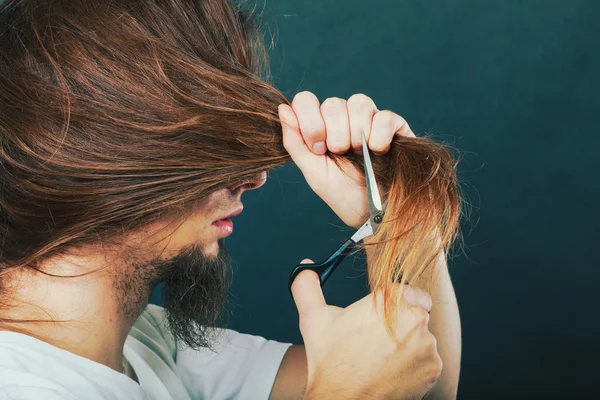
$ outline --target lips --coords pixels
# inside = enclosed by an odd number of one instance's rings
[[[238,215],[243,211],[243,207],[240,207],[231,213],[227,215],[222,217],[222,218],[215,220],[216,221],[224,220]]]
[[[240,214],[244,208],[242,206],[231,213],[224,217],[213,222],[212,225],[216,227],[221,233],[223,237],[231,235],[233,231],[233,223],[230,218]]]

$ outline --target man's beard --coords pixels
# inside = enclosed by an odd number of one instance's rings
[[[178,255],[166,260],[158,259],[142,265],[137,264],[133,275],[121,277],[122,284],[120,290],[129,289],[129,291],[121,294],[130,307],[137,303],[137,310],[130,309],[136,318],[141,310],[140,301],[147,302],[150,290],[160,282],[166,283],[162,290],[167,326],[175,339],[184,343],[192,348],[211,348],[220,331],[214,328],[224,325],[222,312],[226,303],[230,286],[229,275],[230,261],[228,252],[222,239],[218,240],[219,250],[217,256],[206,256],[199,245],[195,245],[184,248]],[[142,289],[141,285],[147,289]]]

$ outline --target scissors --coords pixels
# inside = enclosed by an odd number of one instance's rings
[[[321,263],[313,264],[298,264],[292,271],[289,280],[288,286],[291,292],[292,283],[299,273],[304,270],[313,270],[319,275],[321,288],[330,276],[354,246],[367,237],[374,235],[383,219],[383,213],[381,199],[378,189],[365,136],[363,131],[362,136],[362,146],[364,158],[364,165],[370,214],[369,219],[357,230],[355,234],[338,248],[331,256]]]

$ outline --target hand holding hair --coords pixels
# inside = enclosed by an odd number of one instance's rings
[[[374,235],[359,244],[368,252],[368,277],[372,294],[343,310],[325,304],[315,274],[306,278],[310,271],[301,272],[305,280],[293,283],[307,286],[306,279],[314,285],[307,288],[309,299],[294,294],[300,313],[301,329],[305,342],[309,368],[309,390],[306,398],[422,398],[429,390],[437,398],[453,398],[456,394],[460,346],[455,327],[447,332],[440,330],[440,321],[454,321],[452,326],[457,327],[458,313],[437,306],[432,327],[440,342],[440,353],[449,367],[434,387],[438,366],[441,370],[441,360],[434,337],[427,329],[417,330],[429,321],[431,298],[408,284],[418,282],[420,287],[438,298],[440,271],[445,269],[446,251],[457,236],[460,206],[456,177],[456,165],[446,146],[422,137],[416,137],[402,117],[390,111],[379,111],[371,99],[361,94],[351,96],[347,101],[336,98],[327,99],[320,105],[314,93],[302,92],[295,96],[291,105],[279,104],[278,111],[283,133],[283,145],[304,175],[309,185],[347,225],[357,228],[369,218],[368,196],[365,182],[361,142],[363,132],[372,155],[371,161],[383,205],[383,219]],[[406,305],[412,299],[414,304],[408,313]],[[411,335],[401,329],[414,327]],[[387,329],[387,337],[380,330],[382,325]],[[398,349],[414,349],[403,353]],[[415,321],[420,312],[421,319]]]
[[[301,92],[296,95],[290,105],[280,103],[278,110],[283,136],[283,145],[303,174],[309,185],[347,225],[357,228],[368,219],[369,209],[363,169],[362,146],[363,131],[370,149],[374,154],[372,161],[384,207],[384,216],[377,233],[360,246],[368,248],[373,258],[368,267],[371,290],[381,290],[386,304],[386,319],[390,320],[399,291],[391,289],[395,282],[412,282],[433,273],[433,267],[439,255],[450,246],[457,234],[460,202],[458,194],[454,159],[445,147],[426,138],[416,137],[405,120],[399,115],[388,110],[379,111],[372,99],[362,94],[355,94],[348,99],[328,98],[321,104],[312,92]]]

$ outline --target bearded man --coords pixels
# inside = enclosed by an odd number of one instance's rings
[[[373,301],[373,293],[344,309],[326,305],[316,275],[308,270],[297,277],[293,289],[305,346],[294,346],[218,327],[220,312],[227,297],[229,260],[223,239],[233,233],[232,217],[242,211],[241,194],[265,184],[268,170],[293,158],[315,190],[350,227],[364,223],[368,211],[365,187],[351,182],[330,157],[358,151],[361,131],[367,133],[370,150],[384,155],[395,136],[415,137],[402,117],[389,111],[379,111],[371,99],[363,95],[319,102],[311,92],[298,93],[291,104],[273,87],[258,77],[264,62],[258,26],[250,14],[221,0],[112,0],[8,0],[0,5],[0,247],[0,399],[89,400],[122,399],[280,399],[455,398],[460,358],[460,327],[456,302],[443,256],[436,265],[439,271],[430,296],[416,287],[407,287],[399,303],[393,335],[386,329],[381,302]],[[164,307],[148,305],[152,289],[164,281]]]

